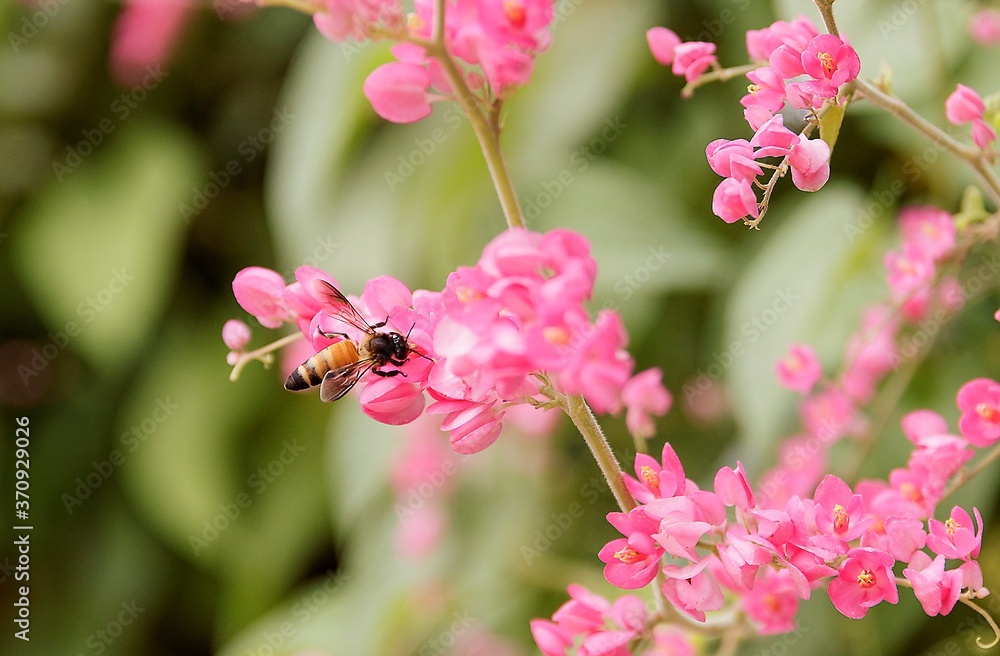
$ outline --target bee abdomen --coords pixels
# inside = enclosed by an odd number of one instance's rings
[[[358,357],[357,349],[353,342],[345,340],[332,345],[324,349],[310,358],[291,373],[285,381],[285,389],[292,391],[298,391],[305,390],[318,385],[322,382],[324,375],[331,370],[356,361]]]

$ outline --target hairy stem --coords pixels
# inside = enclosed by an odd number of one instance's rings
[[[566,395],[564,410],[583,437],[607,482],[622,512],[628,512],[637,506],[631,494],[625,486],[620,466],[591,410],[582,397],[578,395]]]
[[[499,107],[495,106],[488,114],[484,114],[479,102],[466,83],[463,75],[447,50],[445,45],[444,24],[446,0],[435,0],[434,41],[430,53],[441,62],[443,73],[467,116],[477,137],[500,201],[508,226],[512,228],[525,226],[525,222],[511,178],[504,159],[500,143]]]

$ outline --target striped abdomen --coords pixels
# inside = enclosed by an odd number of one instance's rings
[[[354,341],[345,340],[331,345],[314,355],[293,371],[287,379],[284,386],[287,390],[296,391],[304,390],[320,384],[325,374],[330,371],[359,361],[358,351]]]

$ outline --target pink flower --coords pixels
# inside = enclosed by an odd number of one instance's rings
[[[924,252],[916,250],[912,245],[906,245],[903,252],[887,252],[884,257],[884,264],[887,271],[889,287],[893,294],[894,298],[901,300],[930,284],[935,273],[935,266],[932,260],[927,257]]]
[[[839,37],[831,34],[823,34],[813,38],[801,55],[801,63],[805,73],[818,82],[814,87],[813,93],[831,98],[836,96],[840,86],[857,78],[860,72],[861,64],[856,51]]]
[[[914,518],[895,515],[885,519],[884,526],[886,539],[885,551],[897,561],[906,562],[910,561],[918,550],[923,548],[926,544],[927,535],[922,521]],[[871,546],[866,544],[862,546]]]
[[[414,421],[422,413],[424,406],[424,397],[419,384],[407,382],[402,376],[380,377],[368,374],[369,381],[361,392],[361,406],[364,413],[379,422],[391,425],[401,425]]]
[[[856,419],[855,406],[843,392],[836,388],[830,387],[805,399],[800,406],[800,414],[804,428],[808,434],[819,438],[824,442],[832,442],[848,433],[852,429]]]
[[[965,560],[977,558],[981,547],[983,526],[982,518],[977,508],[973,509],[976,520],[976,525],[966,510],[954,505],[949,519],[943,522],[935,519],[928,519],[929,534],[927,538],[927,547],[935,553],[950,559],[960,559]],[[979,532],[974,532],[977,524]]]
[[[899,216],[899,228],[903,238],[904,245],[909,246],[916,252],[921,253],[934,260],[940,260],[952,251],[955,245],[956,231],[954,220],[950,214],[938,208],[929,206],[903,208]]]
[[[946,101],[946,116],[949,122],[955,125],[971,122],[975,119],[982,119],[985,108],[983,100],[975,90],[962,84],[958,84],[956,90],[950,94]]]
[[[570,600],[564,603],[553,615],[553,620],[572,634],[589,633],[605,627],[605,617],[611,612],[612,606],[604,597],[591,592],[582,586],[576,584],[568,585]]]
[[[760,635],[772,635],[790,632],[795,629],[795,619],[799,604],[799,597],[788,570],[767,570],[766,574],[756,582],[752,590],[743,595],[742,606],[748,617],[758,628]]]
[[[674,577],[669,575],[662,588],[665,597],[675,606],[686,614],[700,622],[704,622],[706,618],[705,612],[721,609],[724,604],[724,597],[717,583],[706,573],[701,570],[705,564],[696,565],[697,572],[681,578]]]
[[[932,616],[949,614],[957,602],[961,591],[963,575],[960,570],[945,571],[945,556],[939,555],[932,561],[924,552],[918,552],[903,573],[904,577],[912,584],[914,593],[926,614]]]
[[[779,381],[783,387],[807,395],[822,376],[822,368],[814,351],[810,346],[797,344],[790,347],[788,357],[778,362],[776,368]]]
[[[696,79],[717,62],[716,51],[716,44],[707,42],[684,42],[675,47],[672,68],[673,75],[684,76],[688,83]]]
[[[669,498],[684,493],[686,486],[686,480],[682,464],[668,441],[663,447],[660,464],[647,454],[639,453],[635,456],[634,468],[638,481],[627,474],[623,474],[624,482],[628,490],[639,503],[646,504],[658,498]]]
[[[607,517],[609,522],[627,537],[613,540],[602,548],[599,554],[600,560],[605,563],[604,576],[612,584],[624,589],[637,589],[648,585],[656,575],[660,560],[664,551],[651,537],[658,529],[658,522],[646,514],[642,506],[627,513],[609,513]]]
[[[630,356],[623,350],[627,338],[619,314],[603,309],[598,315],[590,332],[574,352],[558,378],[558,382],[566,393],[581,393],[597,413],[613,413],[622,409],[621,390],[628,380],[633,364]]]
[[[714,172],[723,177],[730,177],[740,180],[752,180],[763,173],[761,166],[755,161],[753,149],[746,140],[734,140],[718,139],[710,143],[706,149],[706,155],[711,168]]]
[[[832,475],[827,475],[817,488],[814,497],[815,503],[815,517],[816,527],[823,535],[835,538],[841,542],[841,548],[846,549],[846,544],[860,537],[873,523],[874,519],[866,516],[864,505],[860,495],[852,493],[849,486],[841,479]]]
[[[808,43],[819,34],[815,25],[805,16],[800,15],[790,22],[777,21],[768,27],[761,30],[749,30],[746,34],[746,43],[749,56],[752,60],[761,61],[766,61],[774,50],[786,42],[797,44],[800,48],[805,48]]]
[[[647,31],[646,36],[649,47],[654,57],[660,64],[667,65],[671,65],[674,61],[676,48],[682,43],[681,39],[670,29],[663,27],[654,27]]]
[[[626,408],[626,424],[630,432],[634,435],[646,438],[650,437],[656,432],[652,416],[661,416],[667,413],[672,403],[672,397],[662,384],[662,371],[658,368],[653,368],[635,375],[626,382],[622,389],[622,400]]]
[[[752,187],[750,181],[733,178],[726,178],[719,184],[714,193],[712,207],[714,214],[728,223],[733,223],[749,216],[757,219],[760,215],[756,197]]]
[[[652,536],[665,551],[676,557],[696,561],[698,557],[695,548],[703,535],[713,527],[699,507],[690,497],[678,496],[673,498],[657,499],[642,507],[646,516],[658,522],[658,533],[655,527]]]
[[[972,37],[979,44],[985,46],[995,46],[1000,45],[1000,10],[993,8],[986,8],[980,10],[971,17],[969,23],[969,30]]]
[[[574,633],[548,620],[538,619],[532,619],[529,624],[533,639],[544,656],[566,656],[566,651],[574,644]]]
[[[981,118],[974,118],[972,124],[972,132],[973,142],[980,148],[984,149],[989,149],[991,145],[996,139],[996,134],[992,128]]]
[[[252,335],[250,327],[245,323],[239,320],[231,319],[224,324],[222,331],[222,337],[226,346],[233,351],[242,351],[250,341]]]
[[[336,41],[343,41],[349,38],[360,41],[370,37],[374,28],[380,25],[388,29],[402,27],[403,15],[401,4],[389,0],[320,0],[319,4],[323,8],[312,16],[319,32],[327,38]]]
[[[963,436],[975,446],[982,448],[988,447],[1000,440],[1000,383],[988,378],[979,378],[967,382],[957,393],[957,405],[962,414],[959,420],[959,428]]]
[[[773,113],[781,110],[785,103],[785,81],[774,71],[768,67],[761,67],[746,74],[751,83],[748,87],[748,94],[741,98],[741,104],[748,108],[754,105],[758,105]]]
[[[261,267],[246,267],[236,274],[233,283],[234,296],[242,308],[258,319],[262,326],[273,329],[281,326],[288,317],[288,312],[283,302],[284,281],[280,274],[272,270]]]
[[[195,6],[194,0],[126,0],[113,28],[110,58],[112,71],[119,84],[134,86],[142,84],[150,79],[150,69],[160,68],[172,55]]]
[[[718,470],[714,480],[714,490],[720,501],[726,506],[734,506],[745,512],[755,506],[754,494],[742,463],[738,461],[735,469],[723,467]]]
[[[494,403],[487,404],[470,401],[438,401],[427,408],[430,413],[446,413],[442,426],[442,430],[450,432],[449,440],[454,451],[466,455],[476,453],[490,446],[499,436],[502,430],[502,419],[504,412],[495,412]]]
[[[788,163],[791,168],[793,184],[802,191],[813,192],[818,190],[824,186],[830,177],[830,163],[831,151],[829,145],[821,139],[809,139],[800,134],[798,143],[794,144],[789,152]]]
[[[832,580],[828,587],[828,594],[835,607],[844,615],[852,619],[861,619],[866,615],[869,609],[884,600],[891,604],[898,603],[898,592],[892,569],[894,561],[888,554],[869,548],[856,548],[849,551],[846,558],[839,568],[837,577]]]
[[[417,64],[398,62],[391,62],[378,67],[370,73],[363,85],[363,92],[378,115],[389,121],[397,123],[410,123],[418,121],[430,115],[432,111],[431,104],[433,98],[428,91],[431,85],[431,78],[427,69]]]
[[[799,142],[799,136],[787,129],[783,124],[783,117],[778,114],[771,117],[757,128],[749,144],[757,149],[755,153],[755,158],[770,157],[783,157],[789,154],[793,146]]]

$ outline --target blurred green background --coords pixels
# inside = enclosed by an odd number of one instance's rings
[[[231,296],[231,278],[245,265],[271,266],[289,278],[303,261],[325,269],[355,294],[371,276],[390,273],[415,288],[439,289],[455,266],[472,264],[504,222],[471,131],[453,106],[441,102],[430,119],[411,126],[387,125],[376,117],[359,90],[366,73],[389,57],[385,44],[348,46],[322,40],[307,18],[284,9],[237,12],[230,5],[200,6],[189,15],[174,54],[142,93],[109,75],[109,47],[118,4],[68,0],[40,22],[37,8],[7,1],[0,14],[0,262],[0,415],[3,427],[0,508],[12,507],[14,417],[29,417],[31,435],[31,643],[14,640],[13,520],[0,525],[0,651],[5,654],[297,655],[533,654],[527,620],[550,615],[565,599],[565,584],[575,580],[608,594],[595,553],[615,532],[602,518],[614,505],[581,441],[564,421],[550,439],[527,438],[509,430],[490,450],[462,460],[448,501],[451,528],[431,555],[406,558],[392,549],[397,518],[387,472],[408,431],[370,422],[350,400],[331,406],[283,391],[278,373],[251,366],[232,384],[219,331],[226,318],[247,318]],[[802,12],[820,22],[809,2],[560,0],[552,50],[539,57],[532,85],[508,104],[504,145],[532,229],[568,226],[590,237],[601,271],[593,308],[616,307],[625,319],[638,367],[660,366],[676,401],[652,446],[672,441],[692,478],[708,485],[716,468],[740,458],[754,475],[773,463],[773,444],[796,428],[795,397],[777,387],[771,365],[794,340],[815,344],[829,372],[835,371],[863,305],[885,297],[880,257],[896,243],[893,221],[898,204],[930,202],[954,212],[970,177],[956,161],[862,102],[850,108],[833,159],[833,181],[812,196],[781,184],[759,234],[724,224],[710,214],[711,192],[719,180],[705,164],[704,146],[714,138],[749,138],[738,101],[746,86],[740,79],[679,99],[680,82],[651,59],[644,30],[667,24],[685,39],[715,40],[724,66],[745,63],[744,32]],[[935,123],[944,125],[943,100],[959,80],[988,95],[1000,87],[998,52],[972,46],[964,30],[973,2],[838,2],[840,25],[860,53],[868,78],[891,66],[895,91]],[[878,607],[860,624],[840,617],[821,593],[803,607],[799,634],[745,644],[743,654],[976,654],[971,636],[985,627],[967,608],[930,621],[905,590],[898,608]],[[927,405],[955,420],[954,392],[968,378],[1000,374],[996,279],[936,338],[938,342],[889,418],[863,473],[877,477],[904,463],[908,447],[897,426],[902,412]],[[990,530],[982,558],[989,586],[1000,586],[1000,541],[995,531],[996,469],[991,468],[956,499],[982,508]],[[779,320],[752,339],[741,327],[772,306],[780,289],[798,298]],[[634,453],[621,418],[601,418],[616,451],[629,463]],[[686,394],[701,374],[714,379],[709,390]],[[996,252],[995,243],[972,253],[972,264]],[[256,347],[272,338],[253,321]],[[747,354],[728,359],[731,343],[740,341]],[[852,235],[865,215],[872,226]]]

